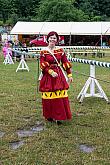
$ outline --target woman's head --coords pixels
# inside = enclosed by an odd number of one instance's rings
[[[49,41],[53,39],[54,41],[55,39],[57,43],[59,40],[59,35],[56,33],[58,32],[52,31],[48,33],[47,37],[47,41],[49,44]]]

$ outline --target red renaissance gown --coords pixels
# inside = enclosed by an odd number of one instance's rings
[[[58,65],[56,61],[49,51],[47,50],[42,50],[40,53],[40,67],[42,70],[43,76],[41,80],[40,81],[40,85],[39,89],[42,93],[42,101],[43,111],[43,115],[45,118],[46,119],[51,118],[55,120],[67,120],[72,118],[72,114],[71,113],[70,108],[67,91],[69,87],[68,83],[67,83],[63,73],[62,72],[61,68]],[[57,47],[54,51],[54,55],[57,59],[59,63],[63,66],[64,69],[67,73],[68,77],[71,76],[72,76],[71,71],[71,65],[69,61],[67,59],[66,55],[63,50],[64,49],[58,48]],[[54,71],[58,74],[58,77],[52,77],[52,75],[48,73],[50,69]]]

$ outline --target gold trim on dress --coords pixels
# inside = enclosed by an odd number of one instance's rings
[[[45,99],[50,99],[61,98],[68,97],[67,90],[57,90],[59,91],[51,92],[42,92],[42,98]]]

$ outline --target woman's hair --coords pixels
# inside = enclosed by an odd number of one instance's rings
[[[59,40],[59,35],[56,33],[58,32],[52,31],[48,33],[47,38],[47,43],[49,38],[49,37],[55,35],[56,35],[57,39],[57,43]]]

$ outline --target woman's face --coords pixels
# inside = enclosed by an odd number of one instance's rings
[[[53,36],[50,36],[48,40],[50,46],[51,45],[55,45],[57,43],[57,39],[56,35],[51,35]]]

